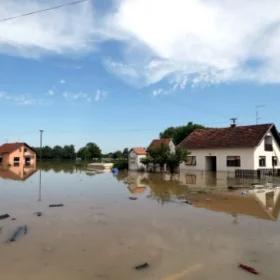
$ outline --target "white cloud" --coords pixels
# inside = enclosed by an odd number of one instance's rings
[[[97,90],[95,94],[94,100],[97,102],[101,101],[102,100],[107,96],[107,92],[101,90]]]
[[[186,84],[217,83],[242,80],[252,80],[262,82],[280,82],[280,0],[250,0],[246,1],[240,0],[150,0],[120,0],[117,12],[108,19],[118,31],[127,34],[126,41],[133,48],[136,40],[143,45],[153,58],[140,69],[134,67],[133,54],[126,58],[127,64],[113,64],[116,74],[134,78],[135,72],[144,80],[147,85],[155,83],[169,76],[175,87],[184,88]]]
[[[62,93],[63,98],[68,101],[72,102],[76,102],[77,101],[90,103],[93,101],[98,102],[105,98],[107,95],[108,94],[104,91],[98,89],[96,92],[91,94],[83,92],[70,92],[66,91]]]
[[[163,89],[163,88],[159,88],[152,91],[152,96],[156,97],[164,95],[168,95],[169,92]]]
[[[90,43],[94,25],[93,18],[93,10],[90,1],[78,5],[70,6],[40,14],[36,14],[0,23],[0,52],[16,53],[24,56],[35,57],[47,52],[51,52],[59,54],[67,52],[78,52],[87,50],[92,47]],[[23,6],[21,0],[1,0],[0,11],[0,18],[3,18],[53,6],[61,2],[53,0],[49,1],[25,0]]]
[[[61,84],[65,84],[67,82],[63,79],[62,79],[58,82]]]
[[[54,96],[55,95],[55,91],[52,89],[48,90],[48,93],[46,93],[50,96]]]
[[[19,106],[26,106],[37,105],[41,105],[44,103],[42,99],[40,99],[36,98],[29,94],[14,94],[1,91],[0,92],[0,100],[3,102],[7,102],[7,103]]]
[[[180,89],[185,88],[187,84],[196,85],[237,81],[251,81],[263,83],[280,83],[280,0],[274,0],[131,0],[113,0],[114,8],[110,8],[100,16],[91,1],[81,4],[5,22],[0,22],[0,52],[12,53],[24,56],[35,57],[50,53],[60,54],[79,53],[93,50],[97,44],[107,40],[114,40],[122,42],[123,50],[123,56],[116,59],[106,58],[104,64],[107,69],[128,83],[139,86],[155,84],[164,79],[168,79],[173,89]],[[1,0],[0,11],[0,18],[16,15],[61,3],[57,0],[42,1],[38,0],[24,0],[24,7],[21,0]]]

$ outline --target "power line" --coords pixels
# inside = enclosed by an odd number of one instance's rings
[[[74,1],[66,3],[65,3],[55,6],[50,7],[48,8],[37,10],[22,14],[5,18],[0,19],[0,22],[4,22],[12,20],[23,17],[25,17],[36,14],[45,12],[62,8],[68,6],[76,5],[84,2],[88,2],[92,0],[76,0],[78,1]]]

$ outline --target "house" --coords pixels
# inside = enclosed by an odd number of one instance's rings
[[[7,143],[0,146],[0,164],[3,166],[31,166],[36,167],[36,152],[30,146],[25,143],[21,143],[15,142],[17,143]]]
[[[180,164],[180,170],[221,171],[228,171],[245,170],[254,171],[275,170],[280,169],[280,138],[275,124],[259,124],[261,125],[238,126],[234,125],[224,128],[214,128],[198,129],[194,131],[181,142],[177,147],[186,149],[190,154],[185,163]]]
[[[152,140],[152,141],[149,146],[148,145],[147,151],[155,150],[160,148],[163,147],[168,147],[171,153],[175,153],[176,149],[176,147],[171,138],[164,138],[160,139],[156,139]]]
[[[145,148],[141,147],[134,147],[129,151],[128,160],[129,170],[135,171],[139,170],[143,170],[145,169],[145,165],[140,161],[144,158],[146,158],[147,153]]]

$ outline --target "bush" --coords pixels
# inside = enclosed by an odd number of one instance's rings
[[[113,167],[114,168],[118,168],[120,170],[128,170],[128,160],[126,159],[121,159],[116,161],[115,160]]]

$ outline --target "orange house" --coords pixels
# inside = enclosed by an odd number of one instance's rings
[[[16,142],[18,143],[7,143],[0,146],[0,164],[3,166],[17,166],[22,167],[31,166],[36,168],[36,152],[30,146],[25,143],[20,143]]]

